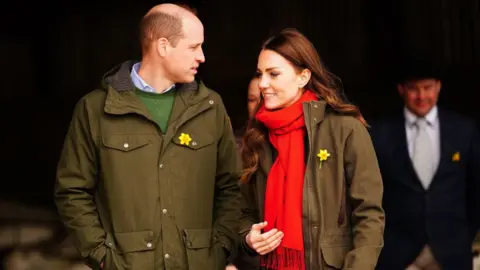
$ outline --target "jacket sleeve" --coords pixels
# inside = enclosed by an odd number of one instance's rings
[[[238,184],[240,171],[240,167],[234,134],[230,122],[223,104],[221,103],[219,125],[221,129],[221,135],[218,144],[216,181],[215,190],[215,211],[214,230],[216,240],[220,243],[230,256],[229,261],[235,255],[238,242],[238,232],[240,213],[240,189]]]
[[[349,186],[347,197],[352,208],[352,213],[351,220],[353,232],[353,248],[346,256],[344,265],[344,269],[375,269],[380,252],[383,246],[383,237],[385,222],[385,218],[384,211],[382,207],[383,185],[377,159],[370,136],[366,129],[361,122],[356,119],[353,128],[346,141],[345,152],[345,168],[347,179]]]
[[[261,222],[258,217],[258,212],[257,207],[255,203],[254,194],[253,190],[254,186],[252,182],[248,182],[250,183],[241,184],[241,194],[242,192],[241,209],[242,213],[240,221],[240,228],[239,232],[240,240],[240,247],[242,248],[242,252],[252,256],[258,255],[255,250],[251,249],[246,242],[246,236],[249,232],[253,224]],[[255,174],[250,181],[254,181]]]
[[[85,259],[88,265],[94,269],[98,269],[100,264],[106,253],[106,247],[103,245],[105,237],[105,232],[101,225],[94,201],[94,195],[97,183],[97,159],[95,147],[90,131],[88,116],[84,98],[75,107],[73,115],[64,143],[57,169],[57,174],[54,193],[55,201],[60,217],[73,239],[75,245]]]

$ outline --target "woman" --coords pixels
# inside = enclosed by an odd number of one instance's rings
[[[252,257],[241,250],[234,258],[231,264],[228,265],[225,270],[254,270],[258,269],[259,262],[257,257]],[[260,91],[258,87],[258,79],[254,76],[250,81],[248,86],[247,97],[247,102],[248,118],[250,119],[254,114],[255,110],[258,106],[261,99],[260,95]],[[245,131],[245,126],[235,132],[236,141],[238,150],[240,151],[242,143],[243,135]]]
[[[259,266],[259,261],[257,256],[253,257],[240,250],[233,260],[231,265],[227,266],[226,270],[257,270]],[[248,86],[247,97],[247,101],[248,119],[254,116],[255,109],[257,108],[259,104],[261,99],[260,95],[260,91],[258,87],[258,79],[254,76],[250,81]],[[245,127],[244,127],[236,132],[236,138],[238,150],[240,151],[242,143],[243,135],[245,131]]]
[[[250,121],[243,139],[242,158],[244,169],[242,190],[245,197],[241,229],[242,245],[246,252],[261,255],[261,265],[263,269],[359,269],[363,270],[374,269],[383,244],[384,214],[381,204],[383,186],[374,150],[362,116],[357,107],[344,101],[335,85],[334,77],[322,66],[317,52],[309,40],[296,30],[287,29],[270,38],[263,46],[257,63],[258,83],[263,99],[261,104]]]
[[[255,111],[258,106],[260,102],[261,97],[260,96],[260,90],[258,86],[258,80],[256,76],[252,78],[250,82],[248,87],[247,104],[249,119],[254,116]]]
[[[248,86],[247,95],[247,103],[248,119],[249,119],[254,116],[255,111],[260,102],[261,98],[260,95],[260,91],[258,87],[258,81],[257,77],[253,77],[250,81]],[[242,144],[243,136],[245,132],[245,126],[242,127],[242,128],[235,131],[235,136],[238,149],[240,149]]]

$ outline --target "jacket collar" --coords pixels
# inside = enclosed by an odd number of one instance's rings
[[[307,131],[311,130],[315,130],[316,126],[318,126],[324,120],[327,108],[327,103],[323,100],[319,100],[315,101],[311,101],[303,103],[303,108],[305,120]],[[274,161],[273,158],[273,150],[271,145],[267,141],[264,146],[265,156],[260,163],[260,168],[263,174],[267,175]]]
[[[326,113],[327,108],[327,104],[325,100],[315,100],[317,101],[313,101],[305,102],[303,105],[305,120],[306,125],[313,127],[320,124],[324,120]]]
[[[131,113],[136,113],[151,119],[144,104],[136,98],[135,92],[135,87],[130,76],[131,69],[135,62],[133,61],[126,61],[106,73],[103,78],[102,83],[103,88],[107,91],[107,96],[105,101],[104,110],[106,113],[119,115]],[[178,94],[175,103],[173,112],[178,110],[182,111],[187,107],[192,106],[209,97],[209,91],[200,80],[196,80],[191,83],[177,85]]]

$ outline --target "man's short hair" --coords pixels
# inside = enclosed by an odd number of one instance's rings
[[[140,25],[140,41],[142,49],[144,52],[148,50],[152,42],[160,38],[165,38],[175,47],[180,39],[183,37],[182,25],[182,21],[181,17],[176,14],[171,14],[163,12],[153,12],[147,15],[142,18]],[[197,11],[185,4],[176,4],[180,7],[190,12],[195,15],[197,15]]]

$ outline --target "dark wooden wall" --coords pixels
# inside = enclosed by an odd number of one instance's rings
[[[246,112],[245,103],[246,86],[255,69],[259,46],[271,34],[285,27],[295,27],[308,36],[315,45],[327,67],[342,79],[346,93],[353,102],[358,104],[368,119],[374,118],[401,105],[391,80],[396,55],[405,50],[426,50],[437,58],[448,70],[441,96],[441,105],[480,120],[480,114],[475,96],[480,89],[480,11],[480,0],[399,0],[395,1],[373,0],[318,0],[314,1],[268,0],[246,1],[205,0],[189,2],[197,8],[206,30],[205,52],[207,60],[200,73],[206,84],[215,89],[222,95],[235,127],[243,126]],[[74,104],[83,95],[97,86],[104,72],[126,59],[138,59],[137,25],[140,18],[149,8],[159,2],[140,0],[124,4],[115,4],[100,0],[93,4],[66,1],[56,6],[43,2],[28,6],[21,2],[11,2],[0,10],[0,58],[2,62],[2,97],[1,101],[3,149],[1,197],[18,199],[34,203],[50,203],[57,159]]]

